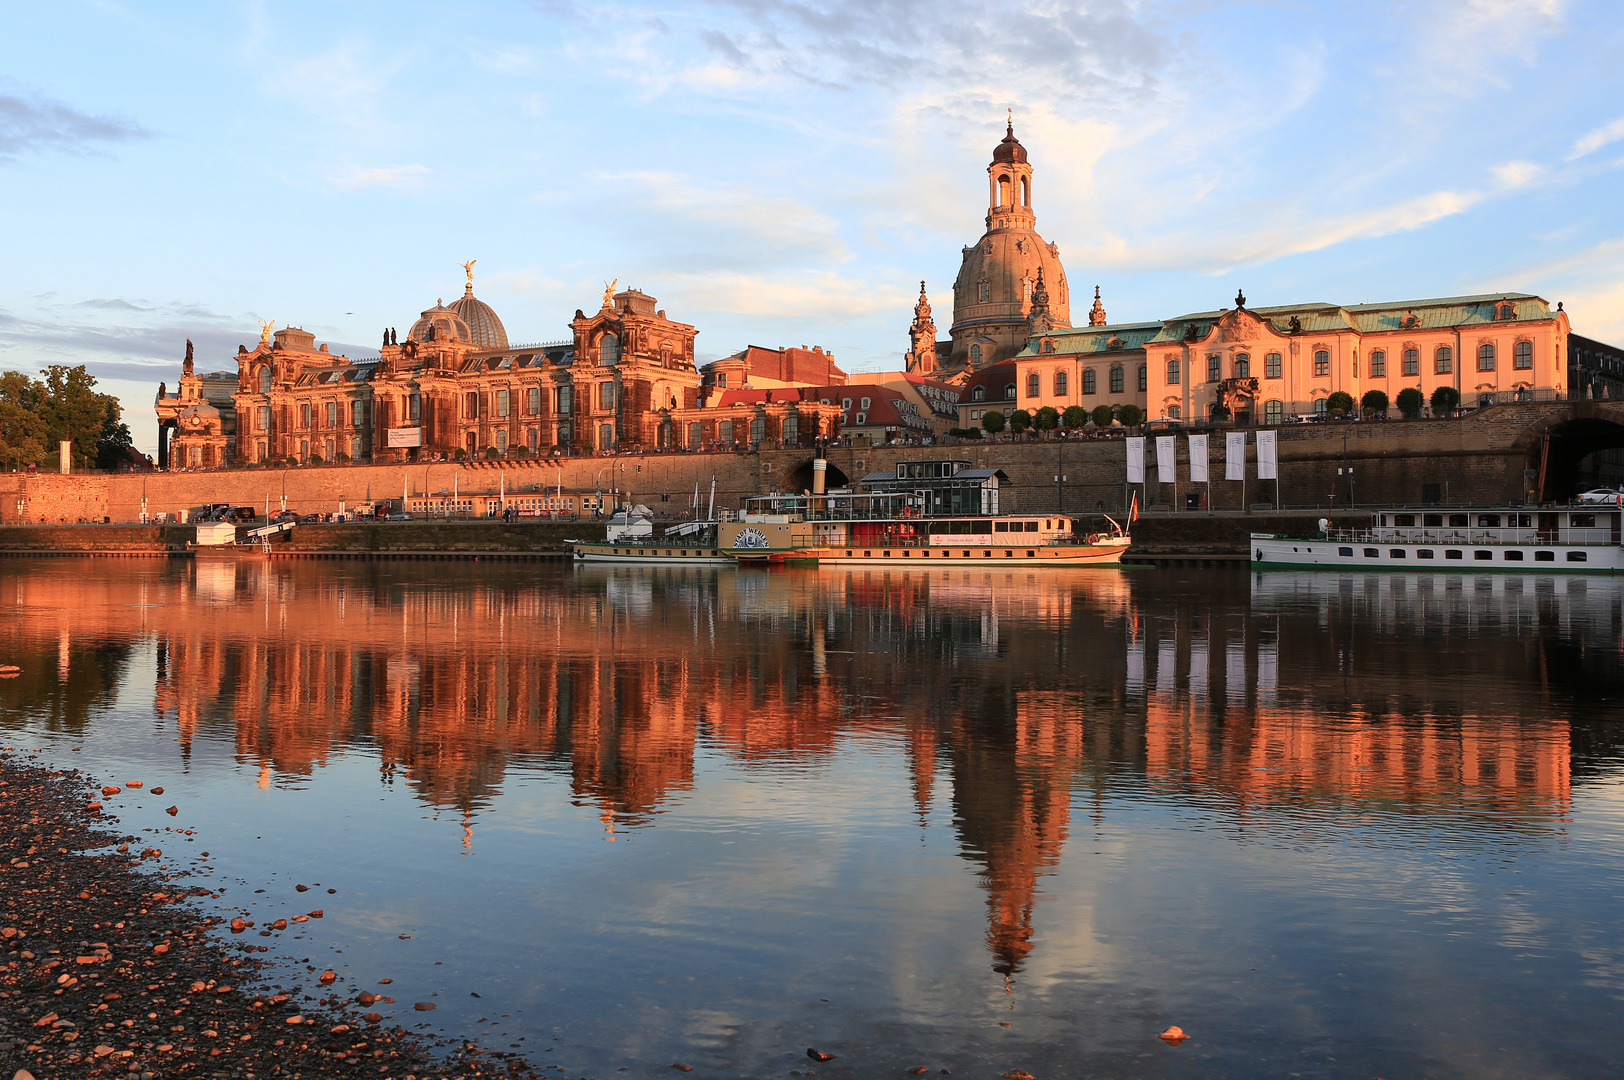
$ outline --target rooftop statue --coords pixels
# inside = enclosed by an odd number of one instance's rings
[[[265,344],[269,343],[272,331],[275,325],[274,320],[260,320],[258,323],[261,331],[260,344]]]
[[[191,340],[187,338],[183,366],[183,375],[190,378],[194,373],[194,348]]]
[[[464,269],[467,276],[467,285],[471,288],[473,281],[473,268],[477,263],[477,259],[458,264]]]
[[[606,283],[604,290],[603,297],[603,308],[609,308],[613,306],[613,297],[616,286],[618,283],[618,278]]]

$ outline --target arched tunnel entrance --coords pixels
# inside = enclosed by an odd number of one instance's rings
[[[1567,421],[1549,428],[1532,447],[1528,467],[1533,480],[1529,485],[1537,502],[1563,501],[1583,491],[1598,487],[1617,487],[1624,482],[1624,423],[1598,417],[1586,417]]]
[[[779,487],[780,491],[789,494],[798,494],[811,491],[813,486],[813,459],[808,459],[786,471],[781,477]],[[849,478],[832,462],[828,462],[825,487],[830,490],[849,486]]]

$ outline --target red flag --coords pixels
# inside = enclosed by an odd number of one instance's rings
[[[1130,527],[1133,522],[1139,517],[1138,500],[1137,492],[1134,492],[1132,496],[1130,511],[1128,519]]]

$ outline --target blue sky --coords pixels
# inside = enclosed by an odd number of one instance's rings
[[[1624,14],[1615,0],[1365,0],[1351,3],[1047,0],[999,5],[952,0],[693,0],[685,4],[530,2],[127,3],[56,0],[5,6],[8,50],[0,78],[0,180],[7,257],[0,261],[0,368],[83,362],[125,401],[138,447],[154,449],[151,398],[160,379],[175,384],[186,337],[196,342],[200,370],[233,369],[236,345],[257,340],[257,319],[302,326],[358,357],[463,281],[457,262],[478,258],[476,292],[499,311],[515,343],[564,339],[574,309],[592,307],[609,278],[654,294],[671,317],[696,324],[702,362],[749,345],[824,345],[850,371],[898,367],[920,278],[926,280],[945,337],[960,249],[981,234],[987,164],[1009,108],[1032,157],[1038,230],[1058,244],[1077,298],[1099,283],[1113,322],[1223,307],[1242,286],[1251,303],[1362,302],[1517,289],[1564,301],[1579,332],[1624,344],[1624,74]]]

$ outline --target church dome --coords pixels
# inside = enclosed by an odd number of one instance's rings
[[[994,163],[1026,163],[1028,159],[1026,150],[1013,134],[1012,120],[1008,127],[1005,138],[998,144],[994,151],[993,158]]]
[[[466,287],[464,296],[451,305],[451,309],[464,321],[470,333],[469,339],[476,349],[505,350],[510,347],[503,323],[491,307],[473,296],[471,281]]]
[[[424,342],[428,341],[472,343],[474,339],[469,326],[455,310],[438,301],[436,306],[422,312],[420,318],[411,328],[408,335],[409,339]],[[503,339],[505,345],[505,333]]]

